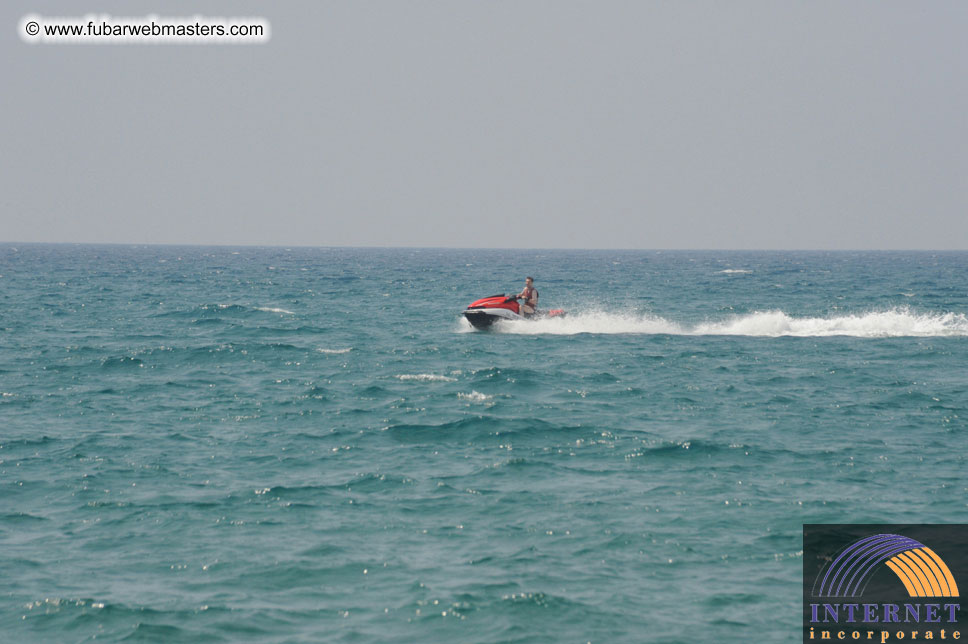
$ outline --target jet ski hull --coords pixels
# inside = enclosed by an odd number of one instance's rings
[[[525,317],[504,308],[490,308],[488,309],[469,309],[464,311],[463,315],[474,328],[481,329],[485,329],[489,328],[495,323],[499,321],[524,320]]]
[[[547,317],[563,317],[566,313],[560,309],[539,312],[530,316],[524,316],[520,314],[520,308],[515,298],[500,294],[475,301],[462,313],[472,326],[478,329],[487,329],[497,322],[504,321],[531,320]]]

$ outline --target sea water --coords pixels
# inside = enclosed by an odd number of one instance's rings
[[[171,247],[5,244],[0,249],[0,635],[8,642],[154,641],[203,642],[787,642],[800,637],[802,525],[811,522],[968,522],[964,473],[968,390],[968,254],[919,252],[710,252]],[[534,276],[542,307],[567,309],[567,318],[513,323],[475,332],[458,314],[474,298],[520,290],[526,275]]]

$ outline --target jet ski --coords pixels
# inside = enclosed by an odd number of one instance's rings
[[[498,294],[486,297],[472,302],[462,314],[471,325],[478,329],[486,329],[492,326],[495,322],[502,321],[530,320],[565,316],[565,311],[561,309],[554,309],[545,311],[539,310],[533,314],[529,315],[522,314],[515,295]]]

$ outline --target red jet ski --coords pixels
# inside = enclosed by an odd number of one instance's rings
[[[525,315],[520,312],[520,307],[517,301],[517,296],[513,295],[500,294],[486,297],[471,303],[463,313],[464,317],[477,329],[486,329],[498,321],[530,320],[554,317],[565,317],[565,311],[561,309],[554,309],[545,311],[539,310],[531,315]]]

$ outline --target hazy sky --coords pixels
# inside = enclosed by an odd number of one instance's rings
[[[0,8],[0,241],[23,241],[227,244],[665,248],[968,248],[968,2],[819,2],[559,1],[177,2],[6,0]],[[265,16],[273,36],[266,46],[30,45],[21,41],[16,25],[28,12],[47,16],[107,13],[119,16],[165,15]]]

